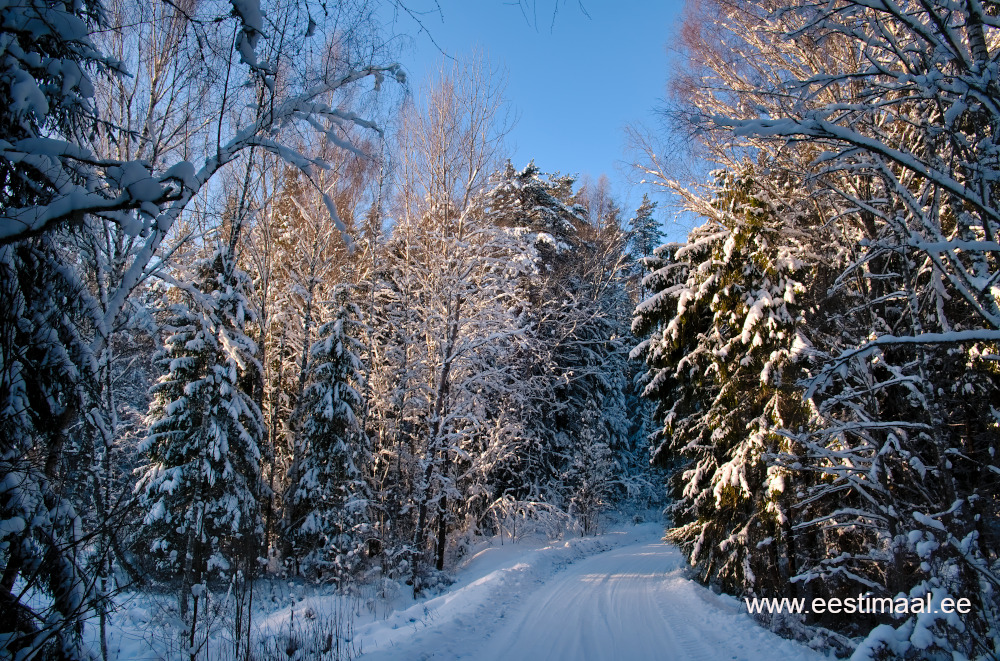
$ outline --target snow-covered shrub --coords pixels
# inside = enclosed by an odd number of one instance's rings
[[[337,600],[337,606],[332,613],[318,613],[308,607],[300,610],[292,610],[287,625],[277,634],[263,635],[250,651],[248,658],[254,661],[351,661],[359,657],[362,651],[353,641],[353,609]]]

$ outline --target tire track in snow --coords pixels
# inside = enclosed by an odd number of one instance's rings
[[[797,643],[783,639],[755,624],[737,600],[715,594],[683,577],[684,558],[675,547],[647,539],[579,560],[541,582],[522,583],[519,597],[485,596],[485,600],[457,626],[443,625],[441,629],[418,633],[409,641],[372,657],[398,659],[474,659],[478,661],[597,661],[627,659],[631,661],[769,661],[778,658],[794,661],[815,661],[827,658]]]
[[[520,609],[520,616],[512,620],[494,635],[480,658],[484,661],[551,659],[579,659],[583,661],[623,658],[638,660],[670,658],[674,661],[712,661],[718,657],[717,651],[703,641],[697,628],[682,614],[660,604],[661,589],[669,570],[676,568],[680,561],[674,548],[660,543],[648,543],[610,551],[579,562],[526,599]]]
[[[653,589],[655,593],[653,601],[662,618],[662,622],[670,637],[675,641],[675,645],[670,649],[682,651],[680,656],[675,657],[680,661],[715,661],[719,656],[704,640],[698,627],[692,619],[685,603],[669,599],[670,594],[665,587],[666,575]],[[676,549],[670,549],[675,553]]]

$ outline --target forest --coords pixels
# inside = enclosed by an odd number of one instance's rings
[[[644,195],[636,209],[625,209],[607,180],[561,174],[574,163],[513,164],[506,140],[513,124],[502,71],[483,56],[443,60],[436,78],[412,82],[383,12],[422,17],[404,0],[0,0],[0,659],[104,659],[123,594],[157,597],[183,640],[176,658],[213,658],[213,623],[226,620],[229,659],[305,658],[300,649],[264,650],[254,641],[254,614],[269,582],[307,584],[335,594],[437,594],[476,540],[537,532],[552,538],[600,534],[609,515],[666,508],[666,540],[681,549],[695,580],[734,597],[927,599],[928,612],[761,614],[760,624],[836,656],[864,659],[992,659],[1000,655],[1000,461],[996,456],[1000,399],[1000,3],[989,0],[687,0],[660,129],[627,131]],[[664,242],[667,207],[696,222],[686,241]],[[946,598],[972,604],[962,617],[937,608]],[[347,659],[332,636],[318,654]]]

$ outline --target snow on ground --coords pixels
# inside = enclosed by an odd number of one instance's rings
[[[301,584],[274,582],[256,589],[254,638],[259,650],[285,650],[289,632],[326,632],[337,618],[352,617],[352,647],[362,653],[362,661],[414,661],[436,659],[581,661],[610,659],[692,661],[769,661],[776,658],[809,661],[828,658],[800,644],[783,639],[755,624],[740,600],[715,594],[685,577],[685,561],[677,549],[660,541],[664,528],[659,522],[623,527],[599,536],[551,542],[530,539],[516,543],[482,542],[454,573],[456,581],[441,594],[415,602],[407,592],[396,593],[389,604],[373,594],[361,599],[324,594]],[[112,618],[109,637],[111,658],[135,660],[178,658],[183,648],[179,622],[169,597],[132,596]],[[221,619],[206,650],[207,658],[224,659],[229,632]],[[299,658],[308,658],[312,653],[302,648]]]
[[[662,535],[662,524],[644,524],[625,531],[610,532],[598,537],[576,538],[536,548],[520,543],[486,548],[473,555],[456,573],[458,580],[446,593],[397,612],[384,621],[372,623],[357,630],[355,640],[360,644],[364,659],[381,659],[460,658],[464,649],[474,653],[480,647],[478,640],[490,633],[525,596],[539,589],[549,579],[580,559],[653,536]]]
[[[755,624],[739,601],[715,594],[684,577],[684,560],[678,549],[660,542],[661,524],[645,524],[595,538],[577,539],[518,554],[516,550],[496,548],[481,552],[460,571],[462,582],[444,594],[356,630],[365,661],[411,659],[543,660],[670,659],[674,661],[768,661],[772,659],[815,660],[827,658],[803,645],[779,637]]]

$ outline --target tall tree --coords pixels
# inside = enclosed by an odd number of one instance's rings
[[[399,324],[393,335],[403,343],[396,351],[385,353],[378,371],[389,370],[399,378],[395,383],[378,376],[376,382],[391,389],[373,396],[392,404],[383,409],[393,415],[392,427],[398,435],[380,455],[396,468],[378,473],[398,476],[407,460],[405,482],[412,491],[404,496],[413,514],[410,544],[413,591],[418,592],[433,549],[433,566],[443,570],[451,530],[467,525],[461,510],[469,500],[459,483],[481,453],[475,447],[487,424],[481,413],[503,365],[493,359],[519,327],[508,303],[510,270],[517,270],[516,255],[502,233],[482,219],[480,198],[500,154],[508,127],[502,80],[480,59],[441,74],[429,89],[426,99],[406,110],[400,139],[404,158],[399,171],[398,224],[386,248],[391,267],[384,270],[376,293],[382,312]]]
[[[544,502],[568,509],[574,497],[571,474],[580,454],[578,443],[584,441],[584,419],[590,420],[587,442],[605,443],[613,452],[624,452],[628,433],[625,421],[622,378],[626,372],[623,337],[627,332],[626,256],[624,235],[613,212],[594,226],[587,220],[588,211],[574,201],[573,178],[556,175],[545,178],[533,163],[518,172],[509,162],[498,174],[485,203],[491,221],[505,228],[525,246],[531,268],[520,278],[517,287],[518,307],[528,325],[526,352],[515,354],[525,388],[515,400],[528,424],[517,451],[511,455],[507,493],[518,500]],[[593,405],[599,413],[594,418],[588,411]],[[609,461],[612,454],[599,454]]]
[[[182,615],[190,619],[192,646],[205,587],[214,579],[230,577],[237,568],[255,560],[260,549],[255,540],[261,531],[259,502],[266,488],[261,479],[261,444],[263,429],[260,410],[249,394],[260,370],[256,345],[246,334],[246,323],[252,319],[246,295],[250,279],[236,267],[230,247],[222,243],[209,258],[195,262],[191,281],[177,283],[182,292],[181,300],[172,305],[167,325],[170,334],[155,360],[163,372],[152,389],[153,401],[149,416],[149,434],[140,449],[148,459],[137,487],[145,513],[143,537],[158,571],[180,579],[178,599]]]
[[[752,168],[739,175],[722,173],[713,200],[700,208],[707,222],[692,232],[687,243],[663,245],[649,261],[656,269],[643,283],[653,291],[637,308],[633,330],[644,338],[633,354],[644,356],[651,369],[644,378],[646,395],[655,399],[662,424],[654,457],[660,464],[680,463],[671,480],[673,530],[668,535],[682,547],[704,579],[741,594],[776,594],[795,574],[790,505],[794,488],[789,470],[776,467],[770,456],[779,452],[791,457],[799,450],[777,431],[798,426],[808,418],[792,360],[803,345],[809,263],[815,264],[807,212],[784,199],[771,199],[757,187]]]
[[[332,300],[336,288],[356,278],[350,255],[354,222],[354,211],[364,191],[367,157],[348,152],[328,159],[341,165],[336,172],[322,172],[311,181],[289,167],[277,178],[273,195],[254,217],[254,223],[248,234],[249,249],[243,255],[260,275],[253,293],[253,303],[260,316],[259,339],[265,373],[260,394],[262,411],[267,427],[268,445],[275,453],[273,465],[268,467],[268,480],[279,498],[286,490],[285,484],[298,482],[302,448],[296,442],[290,419],[301,400],[312,366],[310,349],[317,337],[318,329],[328,320],[331,311],[325,303]],[[348,231],[347,235],[330,221],[324,198],[332,200]],[[277,501],[267,505],[267,535],[274,531],[272,524],[282,504]]]
[[[93,586],[82,564],[83,524],[66,485],[71,484],[64,458],[72,439],[68,428],[87,406],[101,399],[93,384],[97,376],[87,332],[100,323],[99,307],[67,253],[66,235],[51,233],[43,211],[96,180],[78,140],[94,129],[97,119],[92,101],[96,77],[117,70],[117,64],[96,48],[89,34],[102,26],[102,8],[97,2],[31,2],[0,7],[0,107],[0,217],[0,299],[0,484],[0,564],[0,635],[4,640],[4,654],[27,659],[48,653],[73,659],[86,657],[81,640],[84,612],[95,604]],[[32,588],[49,597],[44,605],[31,604],[24,596]],[[88,429],[100,428],[101,419],[88,420]],[[78,225],[83,215],[72,214]]]
[[[367,471],[371,463],[371,452],[360,421],[363,408],[362,394],[364,379],[360,356],[363,352],[360,310],[351,299],[351,290],[340,286],[329,303],[333,310],[330,320],[319,328],[317,341],[311,348],[311,360],[306,388],[294,414],[292,424],[299,452],[293,460],[297,463],[288,473],[296,479],[289,482],[284,499],[285,523],[284,534],[290,542],[291,558],[301,573],[316,580],[334,580],[340,584],[350,579],[359,568],[370,523],[369,485]]]
[[[983,183],[997,167],[993,136],[995,95],[982,77],[996,21],[990,11],[974,4],[850,2],[833,5],[810,3],[724,2],[716,12],[693,13],[683,34],[695,63],[677,88],[684,98],[674,115],[698,130],[706,153],[733,172],[744,154],[753,154],[768,176],[756,178],[771,200],[806,194],[818,219],[829,229],[822,256],[830,271],[805,284],[818,304],[805,329],[803,388],[813,410],[807,424],[779,432],[800,448],[794,453],[777,452],[769,461],[804,480],[792,528],[799,550],[798,583],[847,595],[868,589],[882,596],[975,594],[975,615],[963,627],[932,615],[915,615],[887,628],[888,618],[857,622],[829,618],[823,622],[853,635],[873,632],[859,652],[908,658],[931,654],[996,654],[988,629],[997,611],[991,535],[980,521],[995,520],[996,512],[979,510],[985,493],[995,492],[993,459],[984,428],[995,423],[983,400],[956,401],[957,392],[995,392],[980,357],[991,353],[996,327],[989,287],[994,275],[996,216],[991,187]],[[665,164],[651,151],[646,171],[663,175]],[[684,194],[668,175],[656,179]]]
[[[653,254],[654,249],[663,243],[664,235],[659,222],[653,215],[657,206],[656,202],[650,201],[648,194],[644,193],[642,200],[634,215],[629,221],[629,246],[636,258],[647,257]]]

